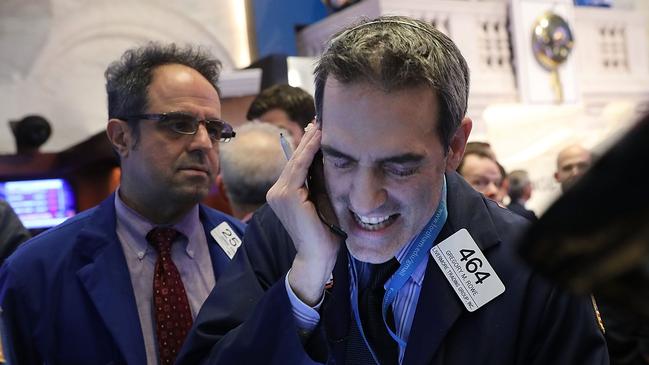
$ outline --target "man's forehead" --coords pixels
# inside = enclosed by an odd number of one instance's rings
[[[557,159],[559,163],[566,160],[571,159],[590,159],[590,152],[586,149],[580,146],[575,145],[564,149],[560,152]]]
[[[497,163],[491,158],[487,156],[483,156],[475,153],[471,153],[464,156],[466,166],[477,166],[486,167],[498,171],[499,169]]]
[[[387,92],[363,82],[343,84],[332,78],[327,84],[324,99],[322,122],[322,142],[350,155],[365,159],[379,159],[409,153],[421,153],[425,151],[438,153],[442,153],[437,125],[438,108],[430,89],[417,87],[391,92]]]
[[[278,107],[269,110],[264,113],[258,118],[260,121],[274,123],[297,123],[296,121],[292,121],[286,111]]]
[[[416,115],[421,119],[426,119],[426,126],[436,128],[439,115],[439,105],[435,92],[427,86],[414,86],[385,91],[382,87],[366,81],[360,81],[343,83],[333,77],[329,77],[324,89],[322,104],[322,115],[319,119],[324,124],[332,118],[331,114],[343,109],[345,114],[351,114],[361,113],[366,114],[379,113],[383,115],[392,114],[396,117],[395,122],[402,118],[410,119]]]
[[[334,75],[329,75],[324,85],[324,94],[326,97],[327,91],[338,89],[347,89],[352,88],[356,90],[363,90],[368,93],[375,92],[382,92],[388,94],[396,93],[408,90],[415,90],[429,97],[436,97],[436,91],[428,84],[422,81],[421,83],[406,84],[397,86],[387,87],[379,82],[381,81],[365,78],[360,78],[350,81],[341,81]],[[354,100],[350,100],[351,103]]]
[[[579,164],[585,164],[590,163],[590,155],[586,152],[581,152],[583,153],[574,154],[566,156],[564,156],[560,159],[559,160],[559,166],[562,167]]]
[[[214,86],[198,71],[188,66],[177,64],[169,64],[156,67],[153,71],[149,87],[147,89],[147,95],[149,103],[153,103],[157,101],[165,103],[171,102],[179,104],[190,103],[206,107],[210,107],[220,109],[220,98]]]

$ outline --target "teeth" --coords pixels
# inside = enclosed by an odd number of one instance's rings
[[[379,217],[373,217],[361,216],[357,214],[352,212],[353,217],[357,224],[364,229],[370,231],[375,231],[383,229],[389,226],[393,222],[397,215],[391,215]]]
[[[356,215],[357,217],[362,223],[367,224],[374,224],[372,225],[380,224],[386,221],[390,218],[390,216],[376,217],[366,217],[358,215]]]

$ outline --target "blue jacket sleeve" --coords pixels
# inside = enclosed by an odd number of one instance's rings
[[[7,364],[41,364],[42,361],[34,343],[32,341],[32,332],[33,330],[30,319],[35,317],[34,309],[29,301],[24,296],[21,292],[22,287],[19,281],[19,276],[11,269],[10,262],[6,262],[0,269],[0,307],[2,311],[1,315],[0,332],[2,336],[2,343],[4,355]]]
[[[292,242],[275,217],[269,207],[265,206],[255,216],[248,226],[244,236],[243,243],[228,268],[221,277],[200,311],[176,363],[181,364],[207,363],[212,364],[307,364],[314,363],[307,354],[300,339],[284,284],[284,277],[291,265],[295,252]]]

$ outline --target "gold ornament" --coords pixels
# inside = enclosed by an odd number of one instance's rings
[[[574,39],[570,28],[567,22],[561,16],[549,11],[538,17],[533,26],[532,33],[532,42],[533,54],[540,65],[551,73],[551,86],[555,94],[557,103],[563,103],[563,92],[558,70],[560,65],[566,61],[571,52],[574,45]]]

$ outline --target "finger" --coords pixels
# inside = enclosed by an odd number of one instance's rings
[[[309,168],[313,161],[315,155],[320,148],[321,136],[321,131],[314,128],[313,134],[303,145],[300,153],[295,153],[291,162],[289,167],[287,163],[287,169],[284,171],[289,173],[290,177],[286,184],[290,188],[299,188],[303,186],[308,174]]]
[[[278,188],[281,187],[287,188],[293,190],[303,187],[306,176],[308,173],[308,168],[313,160],[313,157],[320,147],[320,140],[318,136],[315,141],[313,137],[321,133],[315,128],[313,128],[303,136],[298,147],[286,165],[275,184]]]
[[[311,121],[305,126],[304,131],[305,133],[309,131],[316,122],[315,119]]]
[[[313,128],[315,124],[313,123],[309,123],[305,129],[305,133],[302,137],[299,144],[294,152],[294,154],[298,154],[303,150],[305,145],[312,139],[316,128]]]

